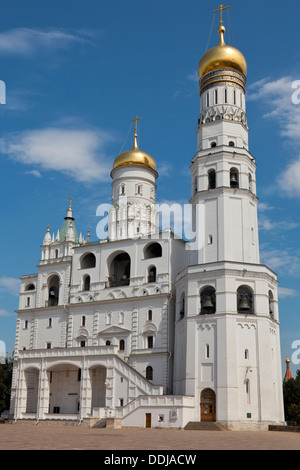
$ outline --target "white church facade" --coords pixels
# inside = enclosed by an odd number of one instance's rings
[[[138,148],[136,117],[133,148],[116,157],[112,171],[112,203],[109,211],[107,237],[95,243],[78,235],[71,202],[62,226],[56,235],[51,235],[49,226],[43,242],[37,274],[22,277],[17,322],[10,416],[16,420],[69,420],[94,423],[101,420],[111,426],[162,427],[184,428],[189,422],[214,421],[230,429],[266,429],[268,424],[284,423],[277,285],[276,274],[260,263],[257,209],[255,158],[249,152],[245,97],[247,65],[242,52],[224,43],[225,28],[221,19],[219,30],[220,43],[202,56],[198,67],[200,91],[200,116],[197,127],[197,151],[191,162],[191,193],[192,229],[197,241],[189,242],[178,238],[169,230],[159,232],[159,215],[156,204],[157,175],[155,159]]]

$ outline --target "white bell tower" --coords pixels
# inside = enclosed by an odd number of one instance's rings
[[[222,4],[217,11],[221,12],[219,44],[206,52],[201,58],[198,68],[200,92],[200,117],[197,128],[197,152],[191,161],[192,191],[191,197],[193,230],[198,244],[191,246],[190,265],[178,275],[176,285],[177,308],[176,312],[175,339],[174,393],[194,396],[196,413],[195,421],[204,420],[218,421],[231,429],[266,429],[269,423],[283,422],[282,386],[277,285],[277,275],[260,263],[257,212],[256,179],[256,163],[248,148],[248,127],[246,113],[246,81],[247,65],[243,54],[238,50],[225,44],[222,13],[225,8]]]

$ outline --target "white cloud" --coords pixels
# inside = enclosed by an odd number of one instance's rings
[[[279,287],[278,290],[278,294],[279,298],[283,299],[285,298],[294,297],[299,295],[297,291],[293,289],[281,287]]]
[[[4,317],[11,316],[12,314],[6,310],[2,309],[0,309],[0,317]]]
[[[30,171],[26,171],[25,174],[32,175],[36,177],[40,178],[42,177],[41,173],[37,170],[32,170]]]
[[[20,287],[20,280],[15,278],[9,277],[1,277],[0,280],[0,291],[2,292],[6,292],[12,295],[17,296],[19,295]]]
[[[66,129],[53,127],[39,130],[34,130],[12,135],[0,139],[0,152],[15,160],[24,164],[37,167],[42,170],[49,170],[63,173],[80,182],[85,182],[103,181],[107,179],[111,168],[111,163],[104,149],[107,144],[112,141],[112,137],[108,132],[85,129]]]
[[[281,275],[299,277],[300,273],[300,257],[299,253],[288,249],[284,250],[276,249],[272,250],[264,249],[261,252],[261,259],[262,263],[266,265],[271,269]]]
[[[273,221],[268,218],[268,217],[260,215],[259,220],[259,226],[261,230],[269,231],[270,230],[274,231],[275,230],[291,230],[296,228],[300,225],[298,224],[293,222],[281,221]]]
[[[42,50],[64,49],[73,44],[91,44],[91,38],[89,33],[85,31],[80,31],[70,32],[58,29],[54,29],[47,31],[43,31],[38,29],[22,28],[17,28],[6,31],[0,33],[0,55],[13,55],[29,57]]]
[[[292,162],[288,163],[287,167],[282,171],[278,178],[278,185],[285,194],[291,197],[300,197],[300,134],[299,130],[300,126],[300,104],[295,104],[293,98],[295,91],[292,86],[294,80],[290,77],[283,77],[276,80],[264,79],[252,84],[249,88],[250,92],[248,96],[248,100],[260,101],[268,109],[264,116],[266,118],[270,118],[278,123],[280,131],[280,135],[286,139],[295,146],[293,153],[297,155]]]

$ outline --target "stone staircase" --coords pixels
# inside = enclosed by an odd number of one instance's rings
[[[190,422],[185,426],[184,430],[203,431],[223,431],[227,430],[223,426],[216,422]]]

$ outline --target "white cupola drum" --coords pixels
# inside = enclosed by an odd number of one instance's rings
[[[139,149],[137,141],[137,122],[142,118],[136,117],[131,121],[135,123],[134,134],[134,141],[132,149],[119,154],[114,161],[113,169],[111,173],[112,180],[112,206],[108,216],[108,240],[114,240],[132,238],[149,235],[157,232],[158,228],[158,217],[155,205],[156,199],[156,180],[158,176],[156,169],[156,162],[150,155]]]

